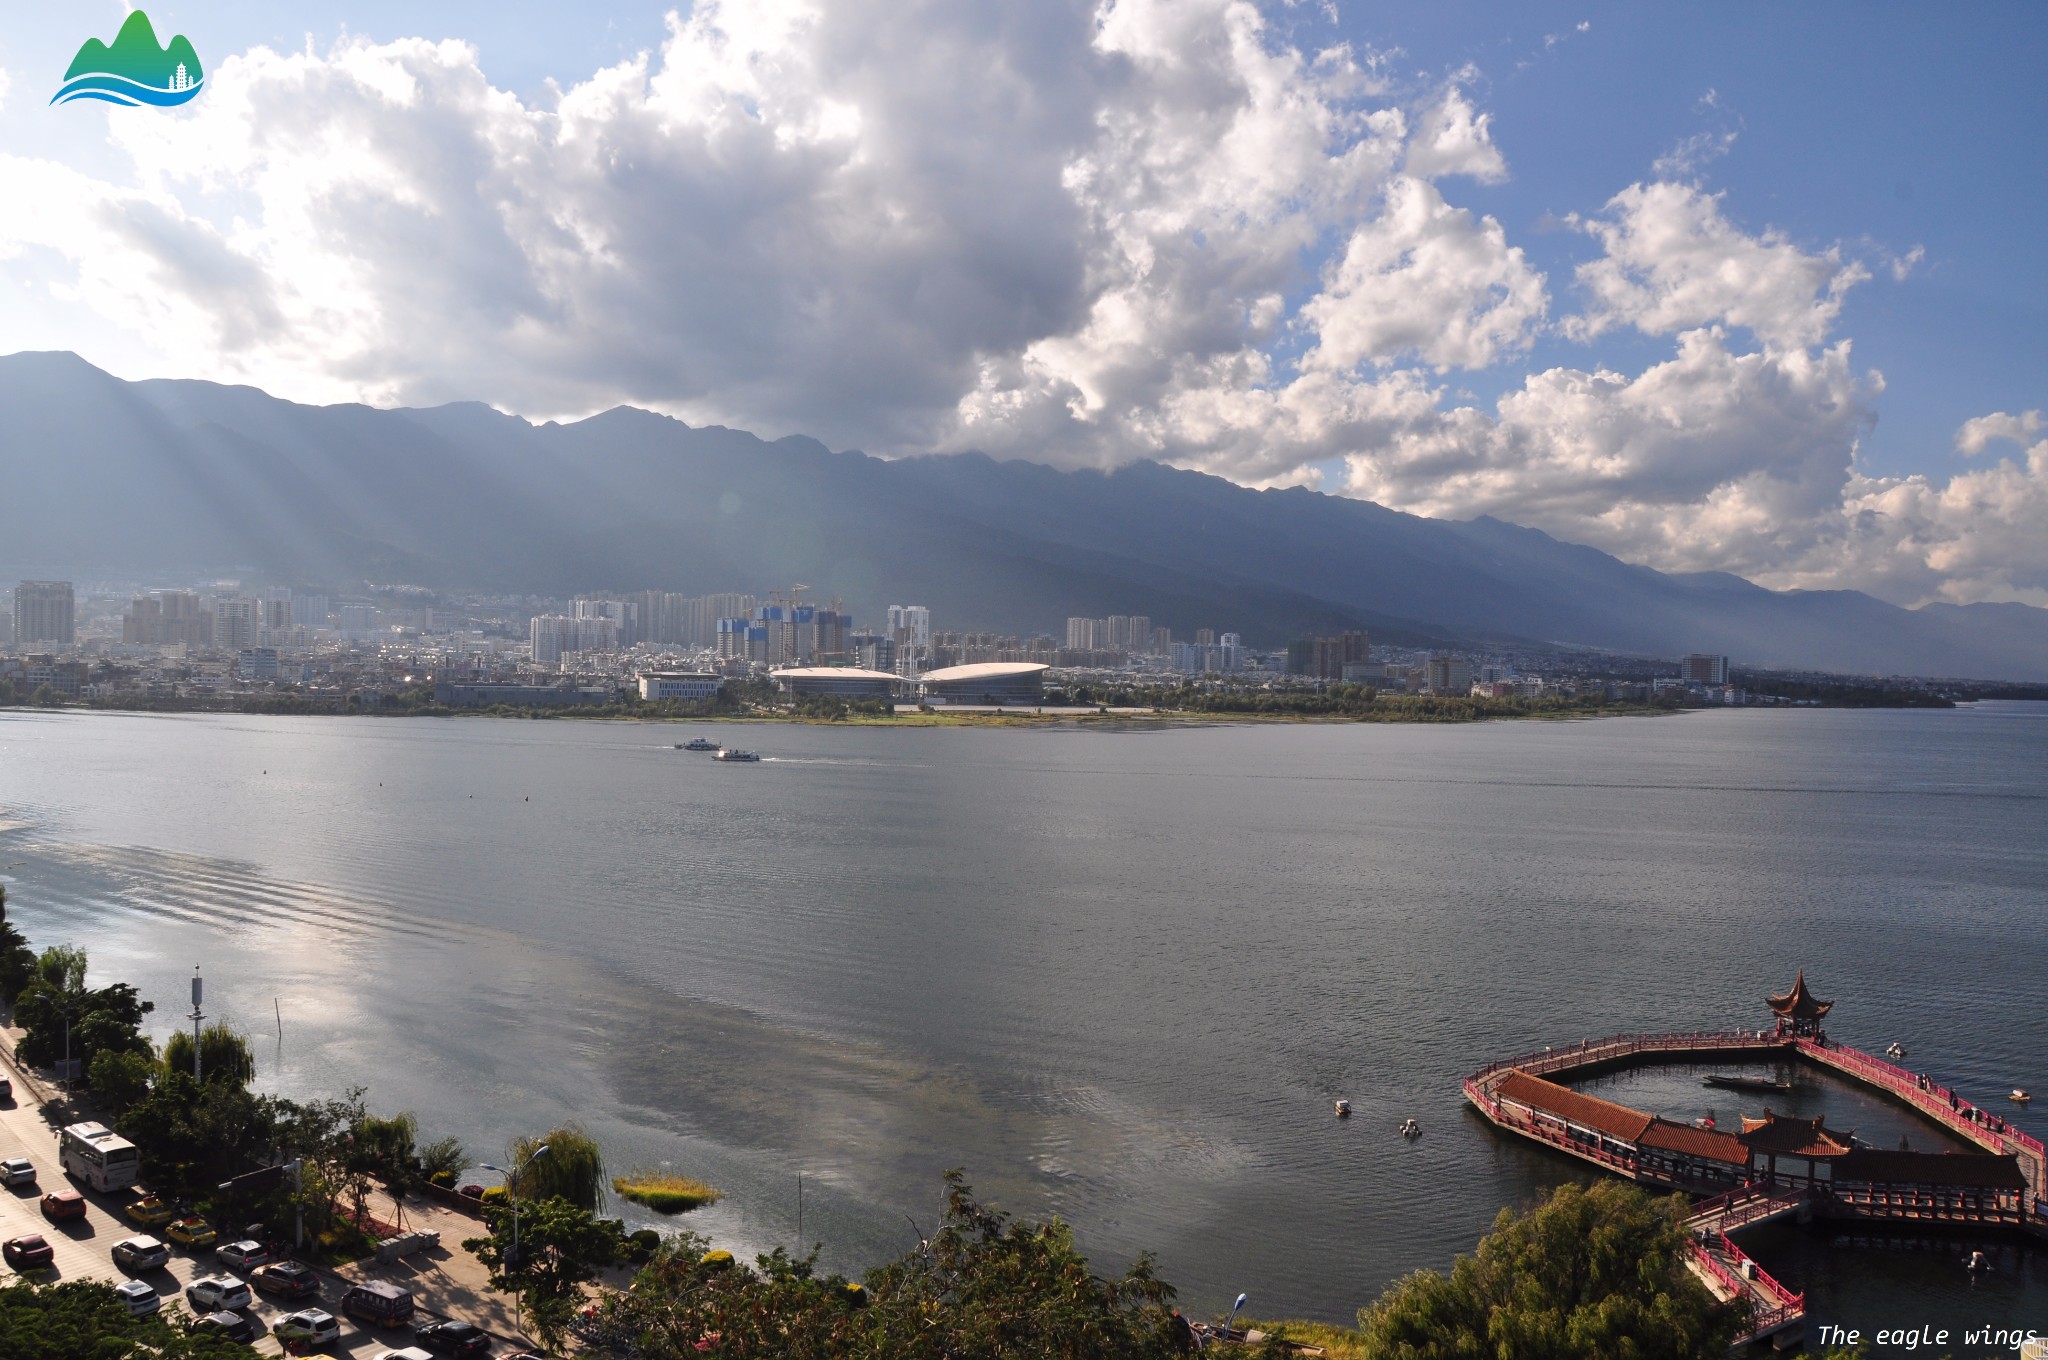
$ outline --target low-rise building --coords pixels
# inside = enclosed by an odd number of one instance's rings
[[[671,671],[641,673],[639,677],[639,692],[642,700],[696,702],[715,698],[723,681],[719,675],[710,673]]]
[[[497,705],[532,707],[599,705],[617,702],[618,691],[610,686],[560,686],[513,683],[476,683],[440,682],[435,685],[435,703],[450,707],[487,707]]]
[[[950,667],[925,673],[920,679],[923,695],[928,701],[948,703],[1005,706],[1035,706],[1043,701],[1044,678],[1049,666],[1041,664],[992,662]]]
[[[891,699],[900,678],[892,673],[852,667],[795,667],[772,672],[769,677],[782,691],[794,697],[823,696],[854,700]]]

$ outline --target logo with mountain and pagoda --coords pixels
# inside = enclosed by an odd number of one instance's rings
[[[96,38],[86,41],[69,67],[62,87],[50,102],[54,104],[90,99],[130,106],[170,107],[187,103],[199,93],[205,79],[197,54],[184,35],[175,35],[167,47],[160,47],[151,22],[141,9],[130,12],[110,47]]]

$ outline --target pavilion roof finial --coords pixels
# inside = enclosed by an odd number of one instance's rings
[[[1815,1020],[1826,1016],[1834,1004],[1833,1000],[1821,1000],[1814,996],[1805,983],[1803,968],[1798,973],[1792,986],[1787,992],[1767,997],[1767,1003],[1772,1011],[1782,1017],[1801,1020]]]

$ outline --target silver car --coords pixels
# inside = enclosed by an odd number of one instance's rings
[[[214,1254],[222,1264],[236,1270],[246,1271],[270,1262],[271,1254],[264,1245],[254,1240],[244,1239],[217,1247]]]
[[[148,1284],[129,1279],[115,1286],[115,1291],[131,1316],[148,1316],[161,1310],[163,1301],[158,1292]]]
[[[34,1164],[25,1158],[10,1158],[0,1161],[0,1184],[11,1186],[37,1183],[37,1175]]]
[[[163,1268],[170,1260],[170,1250],[167,1244],[152,1236],[142,1235],[118,1241],[110,1251],[114,1263],[127,1270],[141,1272]]]
[[[281,1318],[272,1325],[272,1333],[282,1341],[298,1341],[310,1347],[318,1347],[340,1339],[340,1321],[331,1314],[319,1309],[308,1309],[292,1313]]]

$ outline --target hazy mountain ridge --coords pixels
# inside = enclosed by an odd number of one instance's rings
[[[299,406],[250,388],[171,380],[123,383],[68,353],[0,357],[0,430],[5,430],[8,495],[0,499],[0,562],[13,569],[100,575],[239,570],[310,584],[365,579],[555,594],[588,589],[757,590],[800,581],[844,598],[868,621],[888,602],[929,603],[940,626],[1055,632],[1068,614],[1145,613],[1182,634],[1206,625],[1272,644],[1309,630],[1361,624],[1390,639],[1530,639],[1666,656],[1692,650],[1725,651],[1740,662],[1849,671],[2033,679],[2048,677],[2048,611],[2010,604],[1901,609],[1857,592],[1772,592],[1722,572],[1670,576],[1500,520],[1436,521],[1308,490],[1252,491],[1212,476],[1142,462],[1104,474],[971,455],[884,461],[795,437],[774,441],[622,407],[570,425],[533,425],[474,403],[419,410]]]

